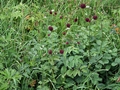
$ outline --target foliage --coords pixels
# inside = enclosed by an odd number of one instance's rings
[[[120,12],[118,4],[120,1],[118,0],[93,0],[46,0],[11,0],[5,1],[1,0],[0,3],[0,36],[0,78],[0,90],[62,90],[119,90],[120,84],[119,85],[120,67],[120,21],[119,23],[120,16]]]

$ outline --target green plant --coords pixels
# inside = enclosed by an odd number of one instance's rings
[[[5,1],[1,0],[0,5],[1,9],[0,10],[0,36],[1,34],[0,41],[0,85],[1,83],[0,89],[3,90],[50,90],[112,90],[119,90],[120,85],[117,79],[120,74],[120,48],[120,29],[120,25],[119,20],[120,12],[118,4],[119,0],[113,1],[115,0],[93,0],[58,0],[60,1],[52,0],[11,0]]]

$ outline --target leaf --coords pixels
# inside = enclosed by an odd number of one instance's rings
[[[66,80],[65,88],[67,88],[72,86],[76,83],[71,79],[70,78]]]
[[[116,58],[114,62],[110,65],[115,66],[119,64],[120,64],[120,58]]]
[[[105,53],[103,58],[109,60],[107,59],[111,59],[111,57],[112,59],[111,54]]]
[[[75,77],[78,73],[78,71],[77,70],[73,70],[72,75]]]
[[[95,42],[99,45],[101,45],[102,41],[100,40],[98,40]]]
[[[99,78],[99,74],[97,73],[92,73],[91,78],[92,83],[95,85],[100,81],[103,79]]]
[[[95,67],[101,69],[102,67],[102,65],[100,64],[96,64]]]
[[[61,74],[64,74],[66,71],[67,69],[64,65],[61,69]]]
[[[89,63],[92,64],[96,62],[97,62],[96,57],[91,57]]]
[[[120,64],[120,58],[116,58],[115,61],[116,63]]]
[[[74,60],[70,61],[69,62],[69,66],[68,66],[70,69],[74,67]]]
[[[72,75],[73,71],[71,70],[67,70],[66,74],[71,77],[72,77]]]
[[[118,64],[115,62],[114,62],[110,65],[115,66]]]
[[[33,23],[35,20],[35,18],[34,17],[30,17],[29,21],[30,19]]]
[[[3,69],[4,67],[2,63],[0,63],[0,69]]]
[[[12,12],[11,17],[15,18],[14,17],[16,18],[21,17],[22,17],[22,13],[19,11],[15,11],[17,12]]]

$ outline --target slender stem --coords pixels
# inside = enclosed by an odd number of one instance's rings
[[[55,90],[57,90],[55,86],[52,82],[50,78],[48,78],[52,85],[54,89]]]

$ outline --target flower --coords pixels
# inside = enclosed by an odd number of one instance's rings
[[[63,35],[66,35],[66,32],[63,32]]]
[[[50,36],[50,34],[47,35]]]
[[[52,11],[48,12],[51,14],[52,14]]]
[[[45,15],[44,18],[47,18]]]
[[[69,29],[71,25],[68,23],[66,25]]]
[[[69,44],[69,42],[66,42],[66,44]]]
[[[85,19],[86,22],[90,22],[90,19],[88,18]]]
[[[60,19],[64,18],[62,17],[64,16],[60,16]]]
[[[92,8],[90,6],[86,6],[86,8]]]
[[[80,42],[77,42],[77,44],[80,44]]]
[[[60,50],[60,54],[63,54],[64,52],[64,50]]]
[[[48,53],[51,54],[52,54],[52,50],[48,50]]]
[[[54,12],[54,9],[50,10],[53,12]]]
[[[86,4],[80,4],[80,6],[82,9],[86,8]]]
[[[51,31],[53,31],[53,27],[51,26],[50,26],[47,28]]]
[[[76,18],[75,17],[74,22],[77,22],[79,20]]]
[[[95,15],[93,17],[94,20],[97,20],[98,17]]]
[[[55,12],[54,15],[57,15],[57,12]]]

